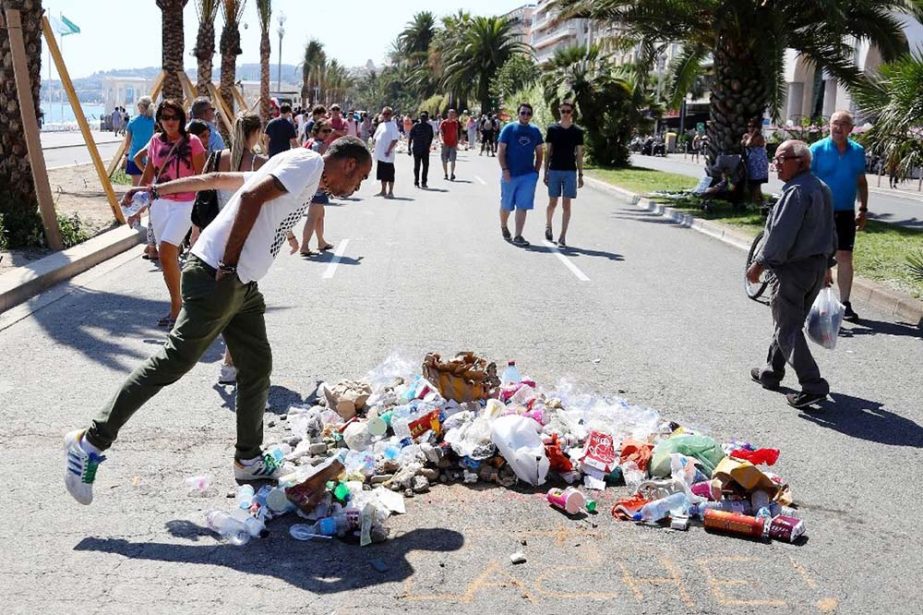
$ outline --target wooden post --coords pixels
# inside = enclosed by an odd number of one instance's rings
[[[122,224],[126,222],[121,208],[102,160],[76,93],[47,17],[42,16],[42,26],[48,48],[54,61],[63,87],[66,92],[74,114],[77,121],[110,206],[117,221]]]
[[[42,148],[34,103],[26,53],[23,38],[20,11],[8,8],[5,12],[16,86],[19,100],[24,135],[38,203],[48,246],[54,250],[60,250],[64,248],[59,228]]]
[[[119,146],[107,169],[107,174],[110,178],[115,171],[125,151],[125,141],[123,140]],[[162,89],[163,82],[165,77],[162,71],[155,80],[150,96],[154,102]]]
[[[184,71],[177,71],[177,75],[185,93],[185,95],[189,102],[188,105],[184,105],[186,109],[190,108],[197,96],[194,88],[190,80]]]
[[[214,105],[219,109],[219,116],[226,129],[228,134],[233,134],[233,114],[226,106],[216,87],[215,87],[213,83],[207,83]]]
[[[251,107],[247,103],[245,98],[240,90],[235,85],[232,89],[234,97],[237,103],[241,110],[247,110]]]

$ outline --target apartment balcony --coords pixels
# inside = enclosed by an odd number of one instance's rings
[[[546,47],[557,44],[568,39],[573,39],[574,43],[578,42],[580,30],[575,24],[571,24],[553,30],[547,33],[540,33],[538,37],[533,38],[532,45],[536,50],[540,50]]]

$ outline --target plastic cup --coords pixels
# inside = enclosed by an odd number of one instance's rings
[[[547,501],[553,506],[570,514],[576,514],[586,505],[586,498],[581,492],[571,487],[562,490],[558,488],[551,488],[546,495]]]

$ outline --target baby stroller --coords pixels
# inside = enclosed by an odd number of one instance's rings
[[[714,200],[722,200],[730,202],[735,209],[743,203],[746,197],[747,171],[745,162],[742,155],[737,154],[718,154],[714,165],[705,167],[705,175],[691,192],[702,198],[701,208],[707,212],[714,210]]]

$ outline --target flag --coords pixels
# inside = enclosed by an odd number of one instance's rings
[[[63,37],[64,36],[72,34],[80,33],[80,28],[75,24],[65,17],[62,14],[60,18],[52,16],[49,17],[52,26],[55,32]]]

